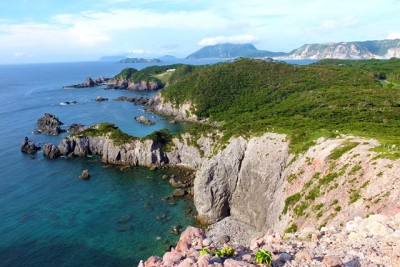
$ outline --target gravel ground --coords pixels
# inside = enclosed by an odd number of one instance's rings
[[[207,236],[216,243],[222,244],[225,243],[223,240],[227,236],[230,238],[230,243],[243,244],[249,244],[251,240],[257,237],[262,236],[262,233],[256,231],[254,227],[238,221],[230,217],[227,217],[222,220],[210,226],[206,231]]]

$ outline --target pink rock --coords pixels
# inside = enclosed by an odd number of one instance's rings
[[[185,252],[189,250],[192,246],[201,246],[203,241],[205,237],[204,231],[200,229],[193,227],[189,226],[181,235],[181,236],[176,247],[176,250],[180,252]]]
[[[163,261],[165,262],[178,263],[183,257],[179,252],[173,249],[172,248],[171,252],[166,252],[163,257]]]
[[[187,258],[181,262],[178,266],[179,267],[191,267],[195,265],[195,261],[191,258]]]
[[[330,255],[329,255],[325,257],[324,258],[322,262],[328,267],[341,267],[343,266],[343,262],[342,261],[339,257]]]
[[[249,262],[252,262],[254,258],[254,256],[250,254],[246,254],[242,255],[242,260]]]
[[[200,256],[197,263],[198,265],[198,267],[208,267],[208,266],[210,263],[210,261],[212,257],[210,254],[205,254],[207,255]]]
[[[162,262],[162,259],[158,257],[153,256],[149,258],[144,264],[145,267],[156,267],[161,266]]]
[[[224,261],[224,267],[252,267],[256,265],[253,265],[253,264],[242,261],[238,261],[233,259],[228,259]]]
[[[312,259],[312,258],[311,254],[306,251],[299,251],[299,252],[295,254],[295,259],[299,261],[302,260],[311,261]]]

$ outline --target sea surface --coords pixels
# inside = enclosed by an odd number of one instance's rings
[[[181,124],[169,125],[163,116],[151,115],[157,124],[150,126],[137,123],[133,118],[144,113],[143,108],[126,102],[112,100],[122,95],[133,97],[141,95],[150,96],[155,93],[132,92],[117,90],[106,90],[102,87],[78,89],[63,89],[63,85],[80,84],[87,77],[112,77],[127,67],[143,68],[151,64],[125,64],[98,62],[9,65],[0,65],[0,266],[136,266],[140,259],[146,259],[151,255],[162,255],[168,246],[175,245],[178,237],[168,232],[179,223],[184,228],[195,223],[193,216],[184,213],[194,208],[191,200],[179,200],[174,207],[161,199],[171,194],[173,189],[161,177],[165,174],[174,174],[171,170],[150,171],[136,166],[124,172],[117,167],[107,168],[96,158],[82,158],[49,160],[43,157],[41,150],[34,157],[20,152],[20,145],[25,136],[42,145],[48,142],[58,144],[68,133],[57,136],[37,135],[31,133],[37,128],[36,121],[46,113],[54,114],[67,126],[73,123],[88,125],[103,122],[112,122],[129,134],[140,137],[146,136],[154,131],[166,128],[176,133],[186,126]],[[163,63],[212,64],[220,60],[178,60]],[[79,176],[84,169],[88,169],[92,175],[89,181],[80,180]],[[100,103],[93,100],[98,96],[106,97],[110,100]],[[62,105],[66,101],[77,101],[77,105]],[[313,61],[296,61],[292,64],[307,64]]]
[[[195,223],[193,216],[186,215],[185,211],[194,207],[191,200],[179,200],[175,206],[171,206],[161,198],[172,194],[172,188],[160,178],[166,173],[172,175],[172,171],[152,171],[138,167],[123,172],[118,168],[103,168],[104,164],[96,158],[82,158],[49,160],[44,158],[41,151],[33,157],[20,152],[20,145],[25,136],[42,145],[48,142],[58,144],[68,133],[57,136],[35,135],[31,132],[37,128],[36,121],[46,113],[54,114],[67,126],[73,123],[88,125],[103,122],[112,122],[129,134],[140,137],[147,135],[156,130],[167,128],[174,132],[182,130],[185,125],[177,124],[171,125],[161,116],[150,115],[157,123],[151,126],[139,124],[133,118],[144,113],[143,108],[127,102],[121,102],[113,100],[119,96],[128,96],[151,95],[155,93],[132,92],[119,90],[104,90],[104,87],[77,89],[63,89],[63,86],[80,83],[88,76],[96,78],[100,76],[111,77],[117,74],[125,67],[144,68],[150,64],[120,64],[112,62],[84,62],[78,63],[33,64],[25,65],[0,65],[0,266],[134,266],[142,259],[146,259],[151,255],[162,255],[166,247],[176,243],[178,236],[169,233],[169,230],[179,224],[185,227]],[[88,181],[79,180],[79,176],[84,169],[89,169],[92,178]],[[100,102],[93,101],[98,96],[107,97],[110,101]],[[208,64],[217,61],[203,61],[189,62],[183,63]],[[61,105],[66,101],[77,101],[77,105]]]

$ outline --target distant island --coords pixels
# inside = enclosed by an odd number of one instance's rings
[[[158,63],[162,61],[159,59],[152,59],[136,58],[124,58],[126,59],[119,60],[118,63]]]
[[[379,40],[358,42],[339,42],[319,44],[306,44],[288,53],[282,52],[274,52],[263,50],[259,50],[252,44],[235,44],[229,43],[206,46],[186,57],[192,59],[219,58],[234,58],[241,57],[254,58],[271,57],[275,59],[375,59],[388,59],[394,57],[400,57],[400,39],[395,39],[393,40]]]

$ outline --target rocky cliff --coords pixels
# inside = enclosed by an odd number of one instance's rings
[[[294,158],[289,152],[289,143],[284,135],[273,133],[267,133],[262,136],[247,140],[241,137],[231,139],[226,147],[216,152],[216,144],[211,137],[204,136],[194,141],[193,136],[185,134],[175,138],[166,147],[161,143],[151,140],[135,140],[118,146],[108,135],[97,137],[71,137],[62,141],[59,146],[60,154],[67,156],[76,156],[99,155],[104,163],[148,166],[165,166],[190,168],[196,171],[194,186],[194,200],[200,221],[210,224],[229,216],[234,219],[255,227],[259,230],[273,229],[280,232],[290,232],[308,227],[339,226],[357,216],[378,213],[390,215],[400,212],[400,205],[398,201],[400,197],[400,160],[387,158],[397,152],[396,148],[385,148],[383,152],[374,152],[383,150],[378,141],[346,136],[334,139],[321,139],[305,153]]]
[[[177,104],[177,106],[170,102],[166,101],[165,100],[161,95],[162,94],[157,94],[155,97],[150,100],[148,111],[169,116],[174,116],[187,121],[197,121],[197,117],[194,113],[194,111],[195,107],[190,103],[185,103],[178,106]]]

